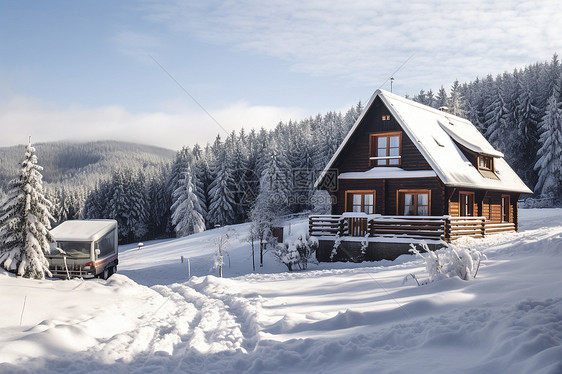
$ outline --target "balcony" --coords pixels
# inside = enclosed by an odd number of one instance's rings
[[[485,217],[420,216],[395,216],[367,215],[363,213],[345,213],[341,215],[313,215],[309,217],[309,235],[325,239],[341,237],[394,238],[409,238],[419,240],[441,240],[447,242],[466,236],[480,238],[490,234],[508,231],[515,231],[515,225],[511,223],[500,223],[487,221]]]

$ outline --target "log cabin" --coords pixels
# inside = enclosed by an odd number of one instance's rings
[[[339,260],[365,260],[392,259],[403,253],[407,253],[410,243],[419,243],[423,239],[433,250],[463,235],[479,237],[498,232],[518,230],[518,200],[521,194],[532,193],[506,162],[502,153],[494,149],[470,121],[382,90],[377,90],[337,150],[315,182],[315,188],[328,191],[332,200],[331,215],[309,216],[309,234],[319,238],[318,259],[322,261]]]

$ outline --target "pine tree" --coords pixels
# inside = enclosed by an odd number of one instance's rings
[[[226,149],[216,146],[220,153],[216,162],[215,169],[213,173],[214,179],[211,183],[209,193],[210,203],[207,218],[211,227],[218,225],[222,226],[234,223],[236,217],[234,196],[235,184],[232,174],[232,170],[230,162],[231,158]]]
[[[536,184],[536,174],[533,168],[538,150],[538,114],[539,110],[535,103],[535,96],[532,90],[530,80],[524,76],[520,75],[517,82],[519,87],[515,105],[515,126],[517,130],[514,144],[512,148],[517,158],[512,164],[517,166],[520,175],[526,184],[532,186]]]
[[[266,159],[267,161],[261,177],[259,195],[269,200],[277,214],[281,215],[289,213],[289,198],[293,191],[293,184],[290,164],[285,154],[279,151],[275,145],[273,145]]]
[[[180,237],[204,231],[205,229],[204,211],[197,193],[197,179],[196,174],[192,171],[189,165],[181,179],[178,188],[173,192],[174,203],[171,208],[172,212],[172,222],[175,227],[176,235]]]
[[[231,158],[232,176],[235,183],[235,189],[233,190],[235,205],[234,204],[235,216],[235,222],[242,222],[245,220],[247,213],[247,204],[245,200],[246,192],[248,188],[247,183],[247,177],[248,173],[247,166],[248,163],[246,150],[242,146],[241,142],[244,139],[239,139],[234,132],[229,136],[225,145],[228,149],[228,153],[231,154]]]
[[[167,185],[167,191],[170,197],[179,185],[179,181],[184,173],[187,166],[192,160],[193,157],[189,148],[190,147],[184,147],[179,151],[177,152],[175,160],[172,166],[171,171],[168,176]]]
[[[455,80],[451,88],[450,96],[448,102],[449,112],[456,116],[465,117],[466,113],[464,109],[465,105],[464,97],[462,95],[461,91],[461,87],[458,81],[459,80]]]
[[[548,101],[545,115],[542,120],[540,127],[540,142],[541,146],[538,152],[539,159],[535,165],[535,169],[538,170],[538,181],[535,189],[540,192],[543,197],[554,200],[562,198],[562,110],[557,99],[557,92],[554,92]]]
[[[113,174],[111,183],[112,191],[111,198],[107,207],[108,217],[116,220],[118,224],[118,231],[121,239],[128,237],[130,230],[128,225],[129,209],[127,203],[124,171],[117,171]]]
[[[127,185],[127,195],[130,212],[129,219],[130,234],[134,240],[139,240],[145,237],[148,231],[149,201],[147,190],[146,181],[142,173],[138,173],[136,176],[132,173]]]
[[[493,146],[497,147],[501,151],[505,151],[508,147],[506,143],[507,139],[504,136],[509,123],[509,112],[505,100],[504,88],[501,83],[501,79],[498,75],[495,91],[488,105],[485,109],[485,125],[486,131],[485,135]]]
[[[49,252],[49,243],[53,241],[49,232],[50,222],[53,218],[50,211],[52,204],[45,197],[43,193],[42,176],[40,172],[44,169],[37,164],[37,158],[35,154],[35,148],[28,144],[22,166],[20,176],[9,183],[10,187],[7,198],[0,209],[0,265],[9,271],[14,271],[19,275],[27,278],[44,279],[45,274],[51,276],[45,254]]]
[[[149,209],[148,228],[148,234],[150,238],[156,238],[160,235],[167,234],[168,221],[170,218],[170,206],[172,205],[168,198],[165,187],[165,180],[161,175],[159,178],[153,177],[150,182],[148,188]]]
[[[442,85],[439,90],[435,99],[435,107],[438,108],[442,107],[446,107],[448,102],[448,99],[446,91]]]

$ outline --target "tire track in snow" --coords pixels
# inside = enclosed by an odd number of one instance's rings
[[[168,372],[172,372],[176,369],[184,370],[194,359],[202,354],[233,353],[249,353],[256,347],[259,337],[259,327],[256,315],[259,309],[258,299],[249,299],[239,296],[227,287],[224,280],[212,277],[194,278],[190,281],[182,284],[174,284],[167,286],[155,286],[151,288],[164,297],[165,302],[158,307],[153,315],[143,317],[136,329],[115,335],[92,352],[97,361],[106,365],[118,363],[136,371],[148,372],[157,367],[160,372],[165,366]]]

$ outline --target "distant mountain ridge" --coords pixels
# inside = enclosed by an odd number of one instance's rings
[[[57,142],[32,144],[36,149],[39,164],[44,168],[42,173],[44,182],[49,184],[70,183],[74,185],[94,185],[97,181],[110,177],[112,171],[121,168],[129,168],[135,170],[143,170],[149,173],[173,161],[176,151],[154,146],[116,141],[95,141],[82,143],[78,142]],[[6,190],[7,182],[18,175],[25,150],[24,144],[16,146],[0,148],[0,188]]]

